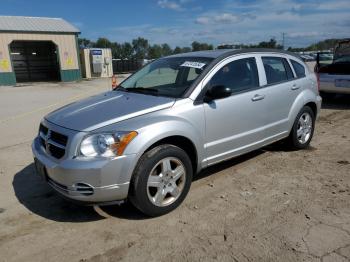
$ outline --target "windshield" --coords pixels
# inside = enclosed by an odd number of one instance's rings
[[[159,59],[147,65],[124,81],[115,91],[123,91],[141,93],[151,95],[180,98],[184,93],[199,76],[202,73],[204,69],[213,59],[200,57],[170,57]]]

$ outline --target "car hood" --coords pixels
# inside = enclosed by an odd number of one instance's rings
[[[120,91],[109,91],[65,106],[52,112],[45,117],[46,120],[52,123],[60,126],[78,131],[90,131],[112,124],[131,118],[167,108],[171,107],[175,103],[175,98],[160,97],[134,93],[128,93]]]

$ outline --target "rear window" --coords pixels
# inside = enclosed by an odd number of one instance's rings
[[[289,75],[285,67],[285,62],[284,64],[283,58],[277,57],[263,57],[262,59],[264,66],[266,75],[267,83],[268,84],[272,84],[280,82],[286,81],[289,79]]]
[[[295,72],[298,78],[301,78],[306,76],[305,70],[304,66],[297,62],[293,60],[290,60],[294,69]]]

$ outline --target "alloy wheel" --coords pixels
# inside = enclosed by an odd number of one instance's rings
[[[149,200],[156,206],[162,207],[170,205],[176,201],[180,196],[184,188],[186,180],[186,172],[185,168],[183,164],[178,158],[173,157],[169,157],[163,159],[156,164],[151,171],[148,178],[147,185],[147,192]]]
[[[297,132],[297,138],[300,144],[304,144],[307,143],[311,136],[312,132],[313,124],[313,120],[311,116],[308,112],[304,112],[300,117],[298,121]]]

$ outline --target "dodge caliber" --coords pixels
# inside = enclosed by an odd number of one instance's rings
[[[285,140],[285,144],[294,149],[302,149],[308,146],[313,136],[316,118],[319,112],[321,104],[316,77],[298,56],[288,52],[263,49],[252,49],[248,50],[226,50],[204,51],[174,55],[156,60],[145,66],[125,80],[115,89],[63,107],[45,116],[40,124],[38,135],[33,141],[32,148],[37,171],[51,187],[68,199],[84,204],[97,205],[115,204],[121,201],[128,200],[143,213],[150,216],[157,216],[170,212],[182,203],[189,191],[193,177],[203,169],[217,163],[260,148],[280,140]]]

